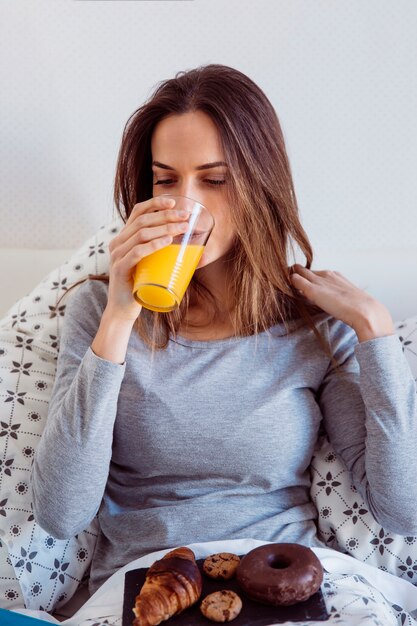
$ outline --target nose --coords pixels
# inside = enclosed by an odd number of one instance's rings
[[[180,195],[188,197],[203,203],[203,198],[200,190],[198,190],[197,182],[191,177],[186,177],[184,176],[178,183],[176,187],[178,188],[176,190],[179,196]]]

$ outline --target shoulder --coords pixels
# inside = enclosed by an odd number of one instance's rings
[[[81,354],[85,354],[86,347],[91,345],[91,341],[96,334],[107,302],[107,296],[108,284],[99,280],[89,279],[69,290],[62,300],[60,312],[60,321],[62,318],[62,325],[58,329],[60,348],[59,352],[61,361],[66,358],[70,360],[74,357],[79,358]]]
[[[343,340],[352,342],[353,339],[356,344],[358,342],[356,333],[353,328],[348,325],[344,322],[330,315],[327,315],[326,322],[327,330],[328,328],[329,338],[334,341],[339,341]]]
[[[327,344],[328,348],[333,356],[338,360],[344,361],[348,356],[354,352],[355,347],[358,343],[356,332],[349,325],[322,310],[311,315],[311,319],[316,329]],[[311,328],[305,323],[303,327],[304,332],[309,334],[313,332]]]
[[[349,358],[353,356],[355,352],[355,348],[358,344],[358,339],[356,333],[353,328],[348,325],[344,322],[328,314],[326,321],[326,330],[328,337],[329,346],[333,355],[340,365]]]
[[[107,303],[108,293],[108,282],[92,279],[88,279],[66,295],[64,300],[65,308],[65,316],[74,316],[78,318],[91,317],[101,317]]]
[[[351,327],[341,320],[336,318],[323,310],[315,312],[311,315],[311,319],[318,330],[326,334],[329,340],[348,339],[356,338],[356,333]]]

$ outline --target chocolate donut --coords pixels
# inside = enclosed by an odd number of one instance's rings
[[[318,590],[323,579],[323,569],[319,559],[310,548],[294,543],[276,543],[261,546],[252,550],[242,558],[236,573],[238,583],[244,592],[252,599],[262,603],[276,605],[290,605],[306,600]]]

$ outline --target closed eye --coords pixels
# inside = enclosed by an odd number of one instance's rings
[[[205,180],[204,182],[208,183],[212,185],[220,185],[225,184],[226,180]],[[174,181],[171,179],[166,179],[164,180],[160,180],[155,182],[154,184],[157,185],[168,185],[173,183]]]

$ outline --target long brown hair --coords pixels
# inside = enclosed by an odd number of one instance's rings
[[[168,115],[199,111],[206,113],[216,124],[229,173],[228,184],[229,207],[236,234],[235,244],[229,259],[233,266],[231,290],[235,297],[233,320],[236,336],[248,336],[266,330],[275,324],[296,319],[310,326],[326,352],[331,356],[331,351],[315,326],[312,316],[323,310],[303,300],[291,283],[288,257],[291,250],[294,256],[294,243],[298,245],[306,260],[305,266],[310,269],[313,258],[312,248],[300,221],[296,197],[282,130],[274,108],[262,90],[246,74],[225,65],[210,64],[187,71],[178,72],[174,78],[160,82],[149,99],[132,114],[125,125],[117,162],[114,190],[114,201],[118,213],[125,223],[135,204],[153,197],[151,138],[156,125]],[[191,302],[202,299],[214,323],[220,314],[215,298],[195,275],[178,310],[168,313],[157,313],[143,310],[134,326],[142,338],[151,348],[165,349],[171,334],[175,336]],[[108,281],[108,277],[92,275],[88,277]]]

